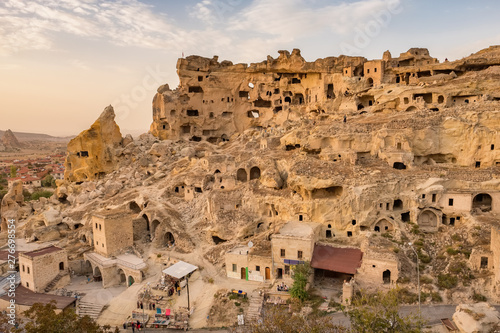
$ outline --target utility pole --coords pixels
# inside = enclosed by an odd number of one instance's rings
[[[421,294],[420,287],[419,268],[419,259],[418,254],[415,249],[412,245],[411,241],[410,243],[408,243],[408,244],[415,254],[416,255],[417,263],[417,276],[418,294],[419,313],[420,317],[421,315]]]
[[[188,314],[189,316],[190,308],[190,299],[189,290],[188,275],[186,275],[186,284],[187,290],[188,306]]]

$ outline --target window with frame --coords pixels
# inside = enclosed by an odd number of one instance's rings
[[[256,271],[259,271],[260,273],[260,266],[256,266]]]
[[[299,250],[297,254],[298,259],[302,259],[303,257],[303,251],[301,251]]]
[[[280,251],[280,255],[282,258],[285,257],[286,251],[285,253],[285,249],[281,249]]]
[[[232,264],[232,270],[233,272],[237,272],[237,264]]]

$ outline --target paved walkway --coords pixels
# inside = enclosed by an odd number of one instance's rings
[[[440,319],[445,318],[449,318],[451,319],[456,309],[457,305],[422,305],[421,308],[422,312],[422,316],[428,321],[428,325],[434,325],[441,324]],[[346,326],[346,327],[350,325],[349,319],[342,313],[335,313],[330,316],[335,324]],[[400,314],[405,316],[411,314],[418,314],[418,305],[412,305],[410,306],[401,306]],[[500,305],[494,305],[494,306],[500,313]]]

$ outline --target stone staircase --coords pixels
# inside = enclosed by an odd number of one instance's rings
[[[251,322],[256,322],[261,317],[261,313],[263,304],[264,294],[260,295],[258,290],[256,290],[251,293],[249,300],[249,308],[248,308],[245,320],[245,324],[247,324]]]
[[[81,317],[87,315],[96,321],[103,309],[104,305],[101,305],[94,303],[82,301],[79,301],[77,308],[77,314]]]
[[[60,279],[69,274],[67,271],[62,271],[64,272],[60,272],[45,288],[44,291],[47,293],[51,291]]]

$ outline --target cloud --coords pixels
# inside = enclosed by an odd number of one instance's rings
[[[366,22],[382,11],[387,11],[391,8],[400,4],[401,0],[366,0],[323,6],[313,6],[312,1],[300,0],[277,0],[272,2],[265,0],[256,0],[252,5],[230,20],[230,30],[241,31],[252,31],[266,35],[274,35],[286,40],[290,40],[325,31],[337,35],[345,35]]]
[[[196,26],[201,28],[182,28],[176,25],[173,19],[157,11],[157,8],[137,0],[110,0],[106,1],[90,0],[6,0],[0,4],[0,55],[11,55],[24,50],[43,50],[59,48],[57,36],[61,33],[92,40],[101,40],[119,46],[131,46],[182,53],[210,55],[221,52],[244,61],[253,61],[255,54],[262,54],[262,50],[274,50],[278,48],[295,47],[297,41],[312,36],[331,36],[330,43],[349,37],[353,30],[364,25],[380,13],[395,5],[399,5],[404,0],[365,0],[337,2],[314,0],[255,0],[251,1],[235,0],[201,0],[193,6],[188,7],[189,17],[197,21]]]
[[[91,69],[84,61],[78,59],[74,59],[69,61],[69,64],[78,69],[82,70],[87,71]]]
[[[154,13],[151,6],[135,0],[95,1],[91,0],[35,0],[27,2],[18,0],[8,0],[0,3],[0,54],[13,54],[23,50],[33,50],[50,49],[53,45],[56,33],[64,33],[72,35],[97,39],[104,39],[114,44],[124,46],[133,46],[158,49],[169,47],[179,47],[181,36],[175,33],[176,29],[164,16]]]

